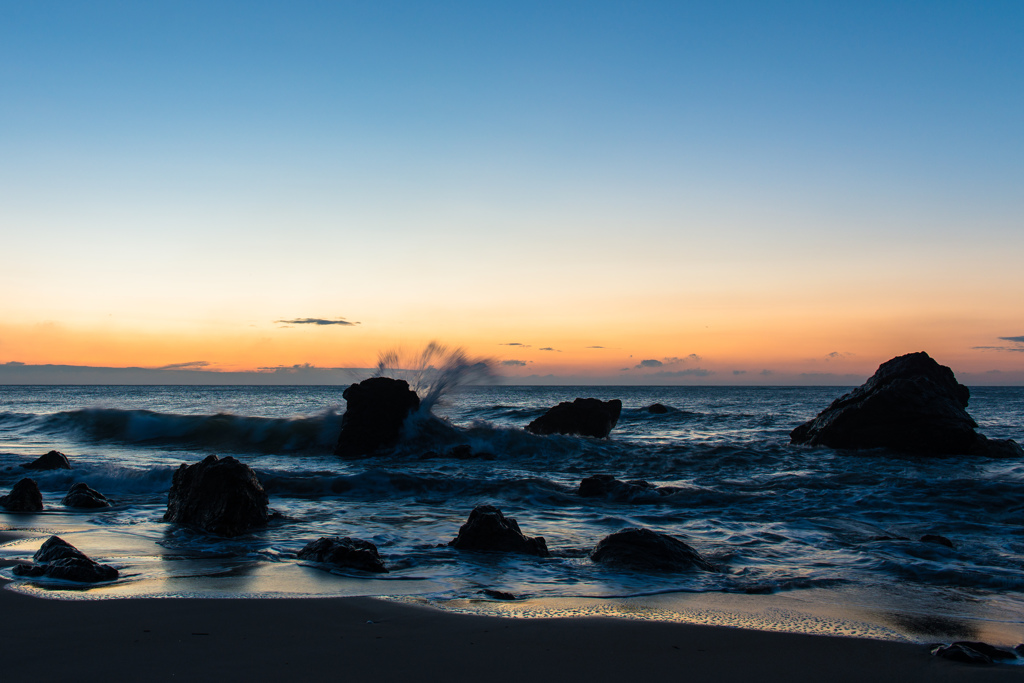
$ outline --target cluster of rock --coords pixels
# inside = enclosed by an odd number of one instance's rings
[[[601,540],[589,555],[593,562],[614,567],[649,572],[676,572],[696,569],[714,572],[714,566],[687,544],[669,535],[642,528],[625,528]],[[467,521],[460,529],[457,537],[448,543],[453,549],[508,552],[547,557],[550,553],[542,537],[527,537],[522,533],[516,520],[505,516],[499,509],[491,505],[483,505],[475,507]]]
[[[404,380],[385,377],[374,377],[349,386],[342,395],[346,402],[346,411],[342,417],[341,429],[334,453],[344,457],[363,457],[386,452],[400,441],[406,420],[420,409],[420,399]],[[563,434],[605,438],[616,425],[622,409],[620,400],[603,401],[592,398],[578,398],[574,401],[560,403],[524,427],[528,431],[538,435]],[[478,457],[463,444],[450,449],[450,457]],[[651,412],[659,412],[652,405]],[[430,451],[428,455],[435,456],[436,452]]]
[[[18,564],[12,570],[15,575],[34,578],[43,577],[70,581],[94,583],[115,580],[119,574],[118,570],[112,566],[100,564],[90,558],[73,546],[57,536],[51,536],[33,556],[34,565]]]
[[[695,569],[714,572],[714,566],[687,544],[669,535],[640,528],[627,528],[612,534],[601,540],[589,555],[592,561],[612,567],[653,573],[680,572]],[[474,508],[456,536],[446,546],[465,551],[501,552],[547,557],[551,554],[543,537],[528,537],[521,530],[516,520],[503,514],[496,506],[481,505]],[[299,559],[330,565],[335,567],[374,572],[387,572],[376,547],[368,540],[346,538],[321,538],[306,545],[298,554]],[[491,597],[498,599],[515,599],[514,595],[496,591],[484,591]]]
[[[0,497],[0,506],[9,512],[39,512],[44,509],[42,495],[36,481],[30,478],[23,478],[14,485],[10,493]],[[69,508],[92,509],[110,507],[111,503],[105,496],[84,483],[75,483],[60,503]],[[65,469],[70,470],[71,466],[67,457],[59,451],[52,450],[29,463],[20,466],[26,469],[40,471]]]

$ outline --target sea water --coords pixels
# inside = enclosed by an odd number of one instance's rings
[[[43,539],[54,533],[122,573],[118,582],[86,589],[63,582],[18,579],[5,569],[11,588],[55,597],[375,595],[513,616],[608,613],[769,628],[773,623],[808,632],[823,606],[839,602],[865,617],[855,634],[917,636],[997,634],[1003,641],[1024,639],[1024,461],[901,455],[880,449],[857,452],[790,445],[789,432],[848,390],[843,387],[463,387],[432,407],[446,429],[422,415],[393,454],[348,461],[332,455],[344,410],[343,387],[0,386],[0,493],[26,475],[39,482],[46,510],[38,514],[0,514],[0,527],[25,536],[0,546],[0,559],[29,561]],[[234,457],[256,469],[276,514],[266,528],[230,540],[162,522],[173,472],[182,463],[195,463],[211,453]],[[661,575],[612,569],[591,562],[588,554],[602,537],[633,525],[671,534],[693,546],[720,570]],[[495,504],[530,536],[543,536],[552,554],[549,558],[458,551],[447,546],[474,505]],[[523,427],[551,406],[580,396],[623,401],[619,422],[608,439],[531,435]],[[301,546],[321,536],[350,536],[373,541],[390,571],[381,575],[325,569],[295,559]],[[1024,388],[973,388],[969,410],[988,437],[1024,439]],[[616,500],[577,496],[580,480],[597,473],[676,489]],[[85,482],[114,501],[113,508],[87,511],[63,508],[59,501],[76,482]],[[74,469],[28,473],[21,465],[53,448],[66,453]],[[444,455],[457,442],[468,442],[475,457],[459,458]],[[927,533],[946,536],[954,548],[918,540]],[[510,592],[520,600],[496,603],[484,591]],[[654,402],[670,407],[663,415],[646,410]],[[847,628],[834,618],[824,631]]]

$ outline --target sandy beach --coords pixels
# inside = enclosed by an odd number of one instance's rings
[[[723,681],[1019,681],[1024,669],[1014,666],[981,667],[939,660],[920,645],[851,638],[827,637],[611,618],[547,619],[508,619],[447,613],[436,609],[367,598],[274,599],[165,599],[49,600],[0,590],[2,670],[6,679],[50,681],[195,681],[339,679],[398,681],[420,680],[559,681],[641,680],[667,677]]]

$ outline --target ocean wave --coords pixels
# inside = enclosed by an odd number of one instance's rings
[[[20,415],[0,414],[0,425],[18,422],[20,428],[28,427],[39,433],[65,435],[69,433],[90,441],[141,444],[173,444],[226,451],[285,452],[308,451],[328,451],[334,447],[340,428],[341,416],[331,410],[312,416],[289,418],[269,418],[219,413],[211,415],[188,415],[161,413],[148,410],[126,410],[107,408],[88,408],[33,417],[32,423],[26,423]]]

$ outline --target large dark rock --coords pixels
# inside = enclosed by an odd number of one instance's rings
[[[43,510],[42,496],[37,484],[32,478],[23,478],[12,487],[11,492],[7,495],[0,497],[0,507],[12,512],[37,512]]]
[[[18,576],[31,577],[43,577],[81,582],[93,582],[110,581],[118,578],[118,570],[108,565],[102,565],[89,558],[78,549],[57,536],[51,536],[32,557],[36,565],[16,565],[12,572]]]
[[[64,454],[56,450],[52,450],[29,463],[23,464],[22,467],[26,469],[35,470],[71,469],[70,463]]]
[[[666,406],[659,403],[655,403],[647,407],[648,412],[652,414],[664,414],[668,413],[670,409]]]
[[[349,386],[342,395],[347,402],[347,408],[343,418],[335,454],[348,457],[364,456],[395,445],[399,440],[404,422],[409,414],[419,409],[420,401],[416,393],[410,389],[407,381],[383,377],[374,377]]]
[[[195,527],[223,536],[236,536],[257,527],[265,526],[269,518],[268,497],[255,473],[251,468],[231,457],[220,459],[215,455],[210,455],[201,462],[190,465],[182,464],[174,475],[168,498],[168,508],[163,520]]]
[[[882,447],[909,453],[948,454],[982,454],[996,456],[1024,455],[1019,446],[1011,440],[989,440],[975,432],[977,425],[965,409],[969,399],[969,389],[957,382],[951,369],[936,362],[923,351],[898,357],[884,363],[864,385],[837,399],[814,419],[799,426],[791,432],[791,443],[854,449]]]
[[[529,538],[522,533],[515,519],[505,517],[499,509],[490,505],[480,505],[473,509],[466,523],[461,526],[458,535],[448,545],[458,549],[512,552],[535,555],[544,557],[549,555],[544,537]]]
[[[592,561],[614,567],[653,572],[677,572],[695,568],[713,572],[714,567],[689,545],[669,535],[641,528],[626,528],[610,535],[600,541],[590,556]]]
[[[548,410],[545,414],[529,423],[525,430],[538,435],[565,434],[605,438],[615,426],[621,412],[622,404],[620,400],[616,399],[604,402],[593,398],[578,398],[571,402],[562,402]]]
[[[86,483],[75,483],[66,496],[62,499],[61,504],[72,508],[92,509],[110,507],[111,503],[104,495],[88,486]]]
[[[369,572],[387,572],[387,571],[375,545],[371,542],[360,539],[347,537],[323,537],[309,543],[301,549],[297,555],[299,559],[330,564],[340,567],[356,569]]]

